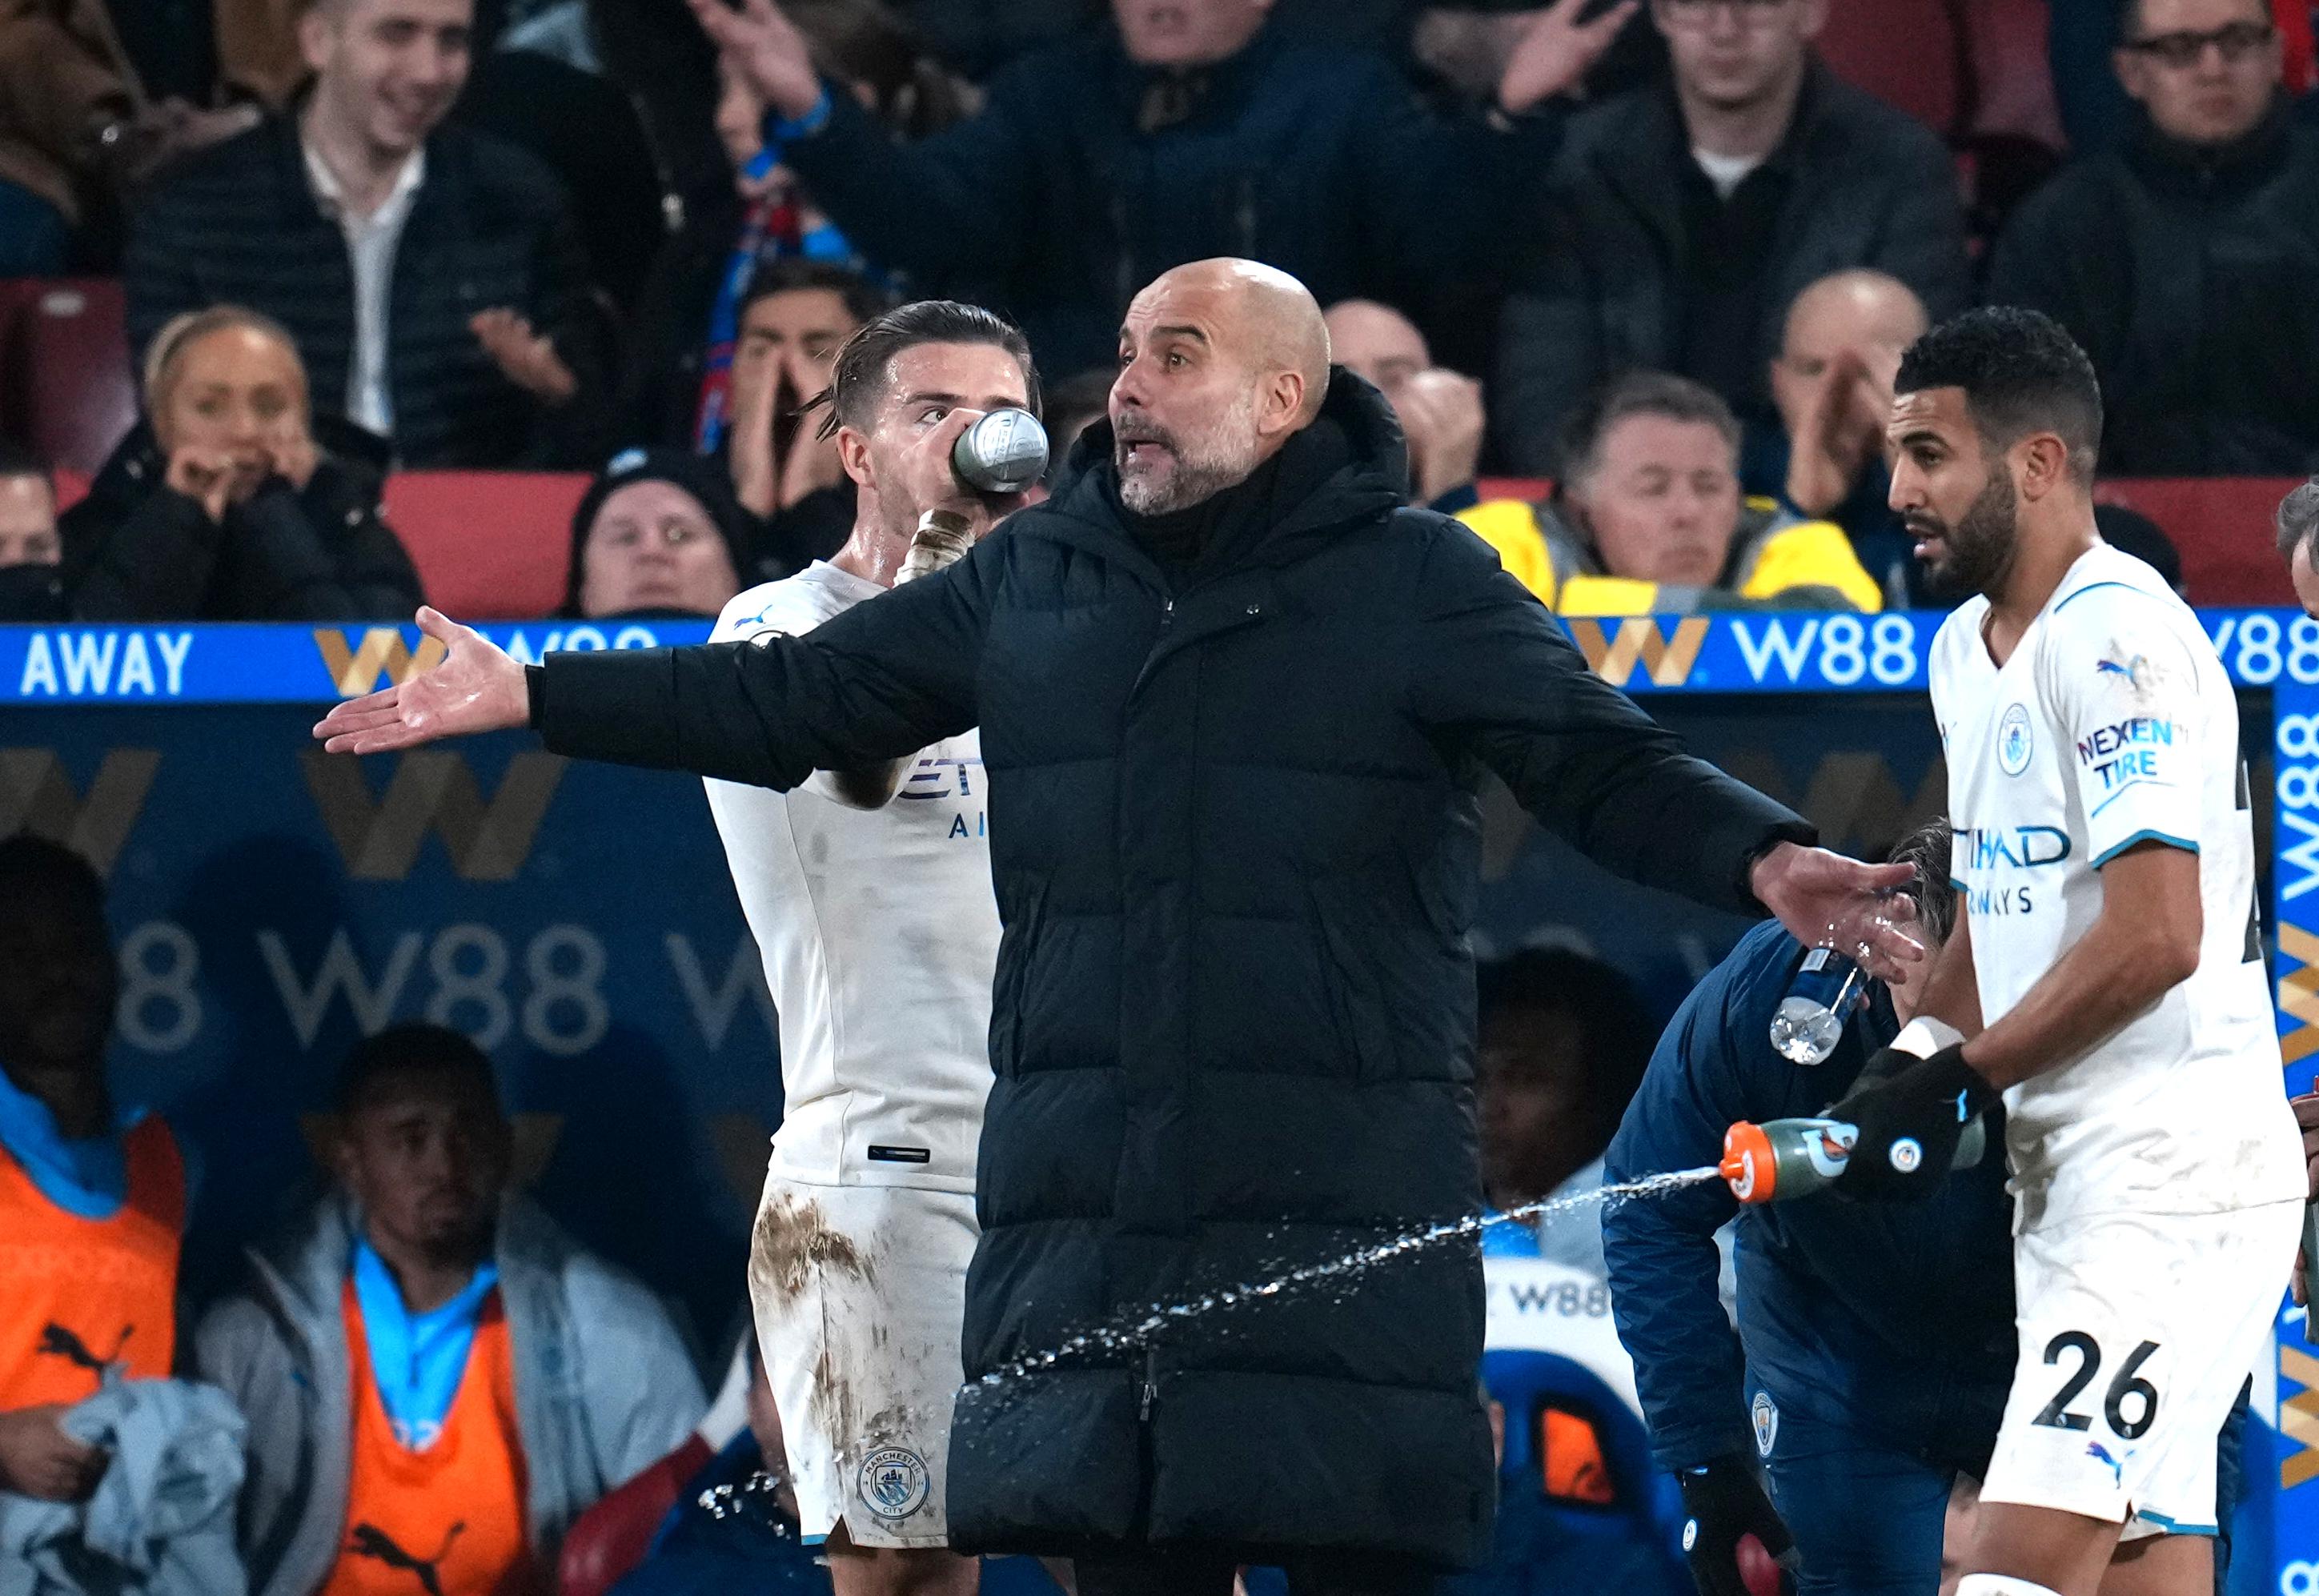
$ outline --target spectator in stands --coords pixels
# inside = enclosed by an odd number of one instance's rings
[[[1928,325],[1923,302],[1907,284],[1882,272],[1850,268],[1820,279],[1798,296],[1787,314],[1780,352],[1770,365],[1770,389],[1782,425],[1743,462],[1743,481],[1751,491],[1775,496],[1783,512],[1795,518],[1829,520],[1845,529],[1865,566],[1894,603],[1904,601],[1916,569],[1912,542],[1885,503],[1890,477],[1883,462],[1884,425],[1892,403],[1892,383],[1901,353]]]
[[[1653,0],[1653,14],[1674,60],[1671,84],[1638,90],[1582,113],[1572,122],[1539,204],[1524,219],[1534,242],[1502,318],[1495,422],[1508,464],[1540,475],[1561,469],[1553,446],[1570,412],[1606,378],[1636,367],[1670,371],[1712,387],[1754,428],[1777,426],[1765,380],[1787,308],[1808,285],[1842,267],[1872,266],[1905,282],[1936,315],[1961,309],[1968,295],[1963,224],[1953,163],[1932,132],[1828,74],[1809,50],[1830,0]]]
[[[196,1336],[200,1374],[232,1395],[250,1422],[241,1519],[255,1596],[307,1596],[322,1588],[371,1591],[393,1570],[415,1571],[431,1591],[539,1590],[563,1533],[582,1509],[681,1442],[704,1409],[695,1370],[662,1305],[633,1278],[581,1249],[528,1200],[506,1193],[512,1136],[485,1056],[463,1035],[434,1024],[393,1025],[356,1045],[338,1084],[333,1157],[338,1185],[279,1243],[253,1256],[249,1285],[210,1312]]]
[[[240,132],[257,121],[259,104],[281,105],[304,73],[293,34],[278,6],[216,0],[167,5],[149,0],[0,0],[0,276],[58,275],[73,263],[72,231],[117,208],[127,190],[170,162]]]
[[[2319,374],[2309,353],[2319,347],[2319,304],[2309,290],[2319,278],[2319,131],[2297,124],[2280,92],[2279,40],[2263,0],[2141,0],[2125,7],[2115,68],[2138,109],[2124,147],[2075,162],[2020,209],[1995,249],[1987,292],[1991,302],[2032,306],[2058,319],[2091,356],[2107,398],[2101,467],[2119,475],[2285,474],[2319,466]]]
[[[57,843],[21,833],[0,846],[0,1492],[56,1501],[86,1499],[106,1469],[106,1456],[68,1437],[57,1422],[66,1410],[96,1393],[108,1368],[143,1379],[169,1375],[175,1350],[177,1261],[187,1194],[184,1162],[165,1123],[112,1096],[104,1068],[118,982],[99,876],[85,859]]]
[[[1659,373],[1638,372],[1606,385],[1570,419],[1562,456],[1568,464],[1554,500],[1540,505],[1494,500],[1459,516],[1496,549],[1505,568],[1560,614],[1600,616],[1682,613],[1694,610],[1770,608],[1879,609],[1882,598],[1838,527],[1784,515],[1772,500],[1743,498],[1737,475],[1740,426],[1722,399],[1696,382]]]
[[[747,519],[734,502],[715,464],[678,450],[628,450],[615,457],[592,482],[573,512],[571,562],[563,615],[591,618],[633,616],[717,616],[741,590],[741,573],[753,569],[747,552]]]
[[[0,441],[0,622],[63,619],[65,611],[59,568],[61,550],[54,483],[45,463],[27,450]]]
[[[1656,1035],[1651,1017],[1631,981],[1613,967],[1566,948],[1526,950],[1477,970],[1478,1026],[1475,1062],[1476,1120],[1484,1197],[1499,1212],[1548,1197],[1591,1190],[1602,1184],[1602,1159],[1643,1075]],[[1571,1222],[1549,1219],[1538,1228],[1543,1256],[1602,1274],[1600,1214],[1590,1210]]]
[[[1457,373],[1435,366],[1428,343],[1415,324],[1393,308],[1370,301],[1348,299],[1325,312],[1333,361],[1367,380],[1385,395],[1401,424],[1408,449],[1412,502],[1451,515],[1477,503],[1475,481],[1486,429],[1481,384]]]
[[[835,437],[824,436],[801,408],[827,389],[838,349],[859,326],[883,308],[884,299],[854,271],[834,264],[787,258],[753,274],[735,324],[738,337],[721,358],[712,345],[708,376],[699,388],[702,423],[697,446],[725,458],[735,500],[759,524],[753,546],[785,575],[836,552],[850,534],[855,515],[854,487],[839,463]]]
[[[322,450],[312,430],[305,372],[285,331],[268,318],[238,307],[225,306],[182,316],[162,328],[147,352],[143,419],[114,450],[84,500],[62,517],[65,585],[74,614],[88,619],[322,619],[405,617],[420,599],[420,586],[407,555],[379,511],[379,479],[364,464]]]
[[[300,106],[185,163],[144,199],[134,218],[125,269],[131,340],[141,352],[173,316],[222,302],[251,306],[287,327],[314,380],[318,408],[390,438],[402,465],[429,468],[565,464],[592,456],[600,412],[598,339],[583,262],[562,194],[544,167],[518,150],[443,121],[466,77],[473,0],[317,0],[300,23],[302,47],[317,77]]]
[[[1441,1582],[1439,1596],[1537,1596],[1578,1591],[1618,1591],[1622,1596],[1689,1596],[1671,1527],[1655,1503],[1664,1482],[1637,1464],[1645,1447],[1640,1412],[1631,1409],[1632,1370],[1611,1330],[1599,1204],[1490,1225],[1481,1235],[1489,1310],[1483,1377],[1525,1434],[1510,1467],[1501,1433],[1500,1503],[1489,1561],[1482,1568]],[[1500,1213],[1544,1198],[1576,1198],[1602,1186],[1602,1156],[1649,1059],[1656,1028],[1634,985],[1613,967],[1557,947],[1526,951],[1477,969],[1476,1121],[1485,1201]],[[1593,1399],[1563,1401],[1550,1420],[1542,1390],[1584,1388]],[[1525,1312],[1518,1303],[1568,1300],[1563,1312]]]
[[[2319,476],[2287,493],[2278,509],[2275,525],[2279,553],[2287,564],[2290,582],[2297,602],[2305,613],[2319,618]]]
[[[654,269],[634,338],[628,393],[622,409],[629,439],[713,450],[729,417],[727,383],[737,342],[739,313],[762,271],[781,261],[802,260],[859,270],[863,264],[850,242],[819,209],[781,158],[785,140],[769,124],[767,104],[744,73],[721,59],[716,130],[729,165],[727,182],[705,201],[689,208],[682,230],[667,243]],[[923,139],[956,122],[979,97],[971,86],[952,77],[925,58],[914,37],[876,0],[806,0],[790,8],[815,58],[891,138]],[[888,297],[855,284],[847,289],[858,321],[884,308]]]
[[[841,229],[876,264],[1006,310],[1027,329],[1043,365],[1078,371],[1111,356],[1129,292],[1163,267],[1213,256],[1254,257],[1294,272],[1326,302],[1360,292],[1412,305],[1488,275],[1501,195],[1512,167],[1538,154],[1526,124],[1609,47],[1620,13],[1581,25],[1574,5],[1557,9],[1557,26],[1537,28],[1505,71],[1498,104],[1508,132],[1421,117],[1408,86],[1381,57],[1295,45],[1266,26],[1267,0],[1112,0],[1112,26],[1015,64],[994,79],[982,112],[927,140],[899,146],[815,68],[805,36],[771,4],[736,13],[709,0],[692,3],[727,61],[769,104],[784,158]]]

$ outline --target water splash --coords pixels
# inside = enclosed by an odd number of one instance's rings
[[[1276,1299],[1320,1284],[1345,1279],[1376,1267],[1503,1223],[1548,1219],[1600,1204],[1606,1212],[1629,1200],[1656,1198],[1718,1178],[1717,1167],[1707,1166],[1656,1175],[1563,1197],[1541,1199],[1503,1212],[1473,1215],[1407,1231],[1331,1259],[1292,1268],[1263,1281],[1221,1289],[1182,1303],[1157,1305],[1075,1334],[1051,1348],[1020,1357],[968,1383],[966,1395],[999,1390],[1015,1381],[1096,1356],[1109,1359],[1148,1350],[1165,1332],[1193,1321],[1249,1303]]]

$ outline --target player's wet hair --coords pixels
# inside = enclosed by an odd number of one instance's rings
[[[866,430],[889,381],[893,360],[906,349],[927,344],[982,344],[1004,349],[1016,360],[1024,372],[1028,410],[1035,417],[1041,413],[1040,380],[1026,337],[1011,320],[984,308],[950,300],[925,300],[902,305],[863,322],[838,351],[830,388],[801,409],[827,406],[817,434],[827,438],[843,425]]]
[[[477,1081],[494,1105],[500,1102],[489,1057],[468,1036],[443,1025],[413,1022],[390,1026],[358,1042],[347,1056],[336,1083],[335,1106],[340,1114],[355,1113],[383,1096],[383,1087],[392,1078],[415,1075],[465,1077]]]
[[[1602,446],[1618,424],[1635,416],[1646,415],[1712,427],[1726,438],[1736,458],[1743,431],[1728,404],[1711,390],[1690,379],[1663,372],[1638,369],[1619,375],[1595,389],[1574,410],[1562,432],[1559,455],[1564,483],[1584,482],[1600,468]]]
[[[2275,521],[2278,548],[2281,556],[2290,561],[2298,546],[2307,550],[2315,564],[2319,564],[2319,477],[2314,477],[2290,491],[2278,506]]]
[[[2088,483],[2094,476],[2103,427],[2103,408],[2098,382],[2089,358],[2061,325],[2035,310],[1992,305],[1966,311],[1932,328],[1904,353],[1893,387],[1899,395],[1952,386],[1963,391],[1977,428],[1993,452],[2001,452],[2031,432],[2052,432],[2068,447],[2071,474]]]
[[[1892,844],[1887,862],[1908,864],[1916,873],[1908,889],[1918,906],[1918,924],[1936,942],[1945,943],[1954,929],[1956,894],[1953,882],[1953,830],[1946,818],[1936,818],[1919,825]]]

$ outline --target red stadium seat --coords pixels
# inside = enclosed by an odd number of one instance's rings
[[[1961,131],[1958,124],[1967,107],[1966,54],[1960,0],[1848,0],[1827,7],[1827,21],[1816,44],[1829,67],[1840,77],[1922,122],[1945,138]]]
[[[2045,0],[1965,0],[1965,31],[1971,50],[1971,104],[1962,109],[1971,121],[1959,132],[1980,136],[2008,136],[2027,139],[2055,151],[2065,147],[2048,58],[2049,14]]]
[[[586,474],[467,472],[404,472],[390,476],[385,488],[386,517],[412,557],[429,602],[460,620],[532,618],[548,614],[562,602],[569,558],[571,518],[590,479]]]
[[[2273,525],[2278,503],[2303,478],[2215,478],[2212,479],[2117,479],[2098,484],[2097,499],[2139,511],[2165,531],[2181,554],[2184,586],[2195,604],[2214,606],[2293,605],[2294,595],[2276,551]]]
[[[557,1596],[602,1596],[644,1560],[661,1522],[676,1501],[686,1483],[713,1458],[708,1443],[697,1435],[593,1504],[575,1521],[561,1546],[556,1585]]]
[[[98,468],[135,419],[137,402],[125,329],[123,293],[118,281],[108,279],[59,279],[14,284],[14,314],[0,303],[0,427],[59,465],[90,473]]]

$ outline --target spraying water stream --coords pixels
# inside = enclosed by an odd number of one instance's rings
[[[1636,1198],[1655,1198],[1717,1178],[1718,1168],[1708,1166],[1647,1177],[1563,1197],[1538,1200],[1501,1212],[1472,1215],[1406,1231],[1329,1260],[1303,1266],[1259,1282],[1223,1288],[1178,1303],[1159,1305],[1073,1335],[1056,1347],[1016,1359],[969,1383],[968,1391],[1001,1387],[1012,1381],[1055,1368],[1092,1354],[1114,1356],[1144,1350],[1166,1330],[1246,1303],[1278,1297],[1322,1283],[1341,1279],[1445,1242],[1475,1235],[1497,1224],[1548,1219],[1599,1204],[1606,1210]]]
[[[1501,1212],[1475,1214],[1403,1232],[1331,1259],[1287,1269],[1265,1280],[1227,1287],[1176,1303],[1158,1304],[1072,1335],[1053,1348],[1024,1356],[966,1384],[961,1400],[1004,1397],[1011,1383],[1094,1356],[1115,1357],[1145,1350],[1169,1330],[1244,1304],[1276,1299],[1322,1283],[1347,1279],[1376,1267],[1502,1224],[1551,1219],[1599,1204],[1606,1211],[1634,1199],[1654,1199],[1719,1178],[1718,1168],[1707,1166],[1650,1176],[1566,1196],[1541,1199]],[[762,1473],[738,1485],[723,1484],[703,1493],[699,1504],[721,1519],[752,1497],[769,1500],[781,1479]],[[858,1453],[880,1444],[877,1437],[862,1437],[848,1450]],[[909,1417],[915,1409],[892,1416]]]

